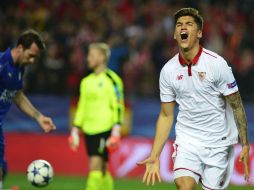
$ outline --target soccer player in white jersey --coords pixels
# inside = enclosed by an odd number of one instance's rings
[[[148,158],[138,164],[147,166],[143,179],[147,184],[154,184],[157,178],[161,181],[159,172],[160,164],[159,157],[165,143],[171,130],[173,122],[175,105],[179,104],[179,111],[175,128],[176,130],[176,138],[174,144],[174,152],[172,156],[174,163],[174,181],[178,190],[193,190],[197,189],[197,185],[200,181],[204,190],[219,189],[226,189],[229,183],[233,168],[234,163],[233,152],[233,145],[237,143],[239,137],[242,148],[240,155],[240,160],[244,165],[245,180],[249,181],[249,166],[248,162],[249,154],[249,148],[247,122],[244,109],[235,79],[230,68],[222,57],[215,53],[204,48],[200,44],[200,40],[202,36],[203,19],[197,10],[193,8],[183,8],[175,13],[175,26],[174,37],[179,47],[179,53],[166,63],[161,71],[160,78],[160,86],[161,110],[157,122],[155,138],[152,150]]]

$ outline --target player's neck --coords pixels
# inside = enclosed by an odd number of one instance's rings
[[[200,48],[200,45],[199,44],[195,45],[193,48],[188,49],[184,49],[180,48],[180,53],[183,58],[188,62],[186,63],[191,63],[191,62],[198,53]]]
[[[107,66],[106,68],[106,65],[103,64],[98,66],[94,69],[94,73],[97,75],[98,75],[106,70]]]
[[[20,52],[16,47],[11,50],[11,54],[13,61],[14,64],[17,64],[19,56],[20,56]]]

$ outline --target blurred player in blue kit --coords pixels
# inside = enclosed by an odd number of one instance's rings
[[[32,118],[36,120],[42,129],[46,132],[50,132],[56,128],[51,118],[45,116],[36,109],[31,103],[22,91],[23,83],[22,78],[23,80],[24,67],[35,63],[41,52],[45,49],[45,45],[40,35],[35,31],[30,29],[24,32],[19,36],[17,44],[13,49],[8,48],[5,52],[0,52],[0,169],[0,189],[2,189],[3,184],[3,178],[6,173],[7,168],[5,158],[5,145],[2,124],[3,119],[9,110],[13,101],[20,110]]]

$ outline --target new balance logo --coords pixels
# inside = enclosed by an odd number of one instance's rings
[[[182,80],[183,79],[183,75],[182,74],[177,76],[177,80]]]
[[[219,184],[220,188],[221,187],[224,185],[224,181],[222,180]]]

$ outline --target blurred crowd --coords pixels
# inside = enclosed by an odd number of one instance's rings
[[[178,50],[172,34],[174,29],[173,16],[175,11],[183,7],[194,7],[199,9],[205,20],[202,43],[205,48],[212,50],[223,56],[232,68],[238,83],[243,99],[247,101],[254,101],[254,0],[153,0],[152,0],[34,0],[1,0],[0,5],[0,37],[0,51],[15,45],[17,37],[22,31],[28,28],[33,28],[41,32],[47,44],[47,50],[37,64],[26,69],[25,89],[29,93],[68,95],[77,95],[80,79],[89,73],[86,64],[87,46],[93,41],[104,41],[110,45],[112,53],[109,63],[109,67],[118,73],[124,80],[126,96],[133,97],[139,96],[152,97],[159,96],[158,81],[160,69]]]

